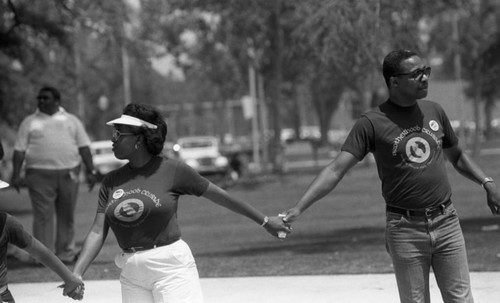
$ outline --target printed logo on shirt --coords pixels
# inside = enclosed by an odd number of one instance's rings
[[[406,144],[406,153],[407,159],[411,162],[418,163],[422,163],[428,160],[430,156],[430,148],[429,143],[424,139],[419,137],[415,137],[408,140]]]
[[[429,120],[429,127],[432,129],[430,130],[437,131],[439,130],[439,125],[435,120],[431,120],[430,122]]]
[[[432,164],[433,155],[441,146],[441,142],[435,134],[430,130],[426,128],[422,128],[418,125],[402,131],[399,136],[394,139],[392,153],[393,156],[400,156],[407,165],[416,169],[421,169],[427,167],[431,162]],[[439,129],[439,126],[435,120],[433,124],[431,120],[429,124],[431,128],[435,128]]]
[[[131,189],[117,189],[113,192],[111,201],[107,205],[105,211],[110,221],[124,227],[132,227],[141,225],[148,217],[153,207],[154,208],[158,208],[162,207],[161,199],[154,193],[148,190],[139,188],[135,188]]]
[[[144,210],[144,204],[140,199],[130,198],[132,199],[127,199],[121,202],[115,207],[114,212],[114,216],[119,220],[125,222],[133,222],[139,219],[142,214],[143,214]]]
[[[114,198],[112,199],[117,199],[121,198],[124,194],[124,190],[123,189],[119,189],[114,192],[112,197]]]

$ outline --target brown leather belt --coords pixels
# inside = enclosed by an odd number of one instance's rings
[[[399,214],[404,215],[408,217],[424,217],[426,218],[433,217],[439,214],[443,214],[445,209],[451,205],[451,200],[448,200],[448,201],[439,205],[433,207],[417,210],[413,210],[405,209],[387,205],[386,207],[386,211]]]

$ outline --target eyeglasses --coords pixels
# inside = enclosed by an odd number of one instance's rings
[[[35,99],[45,101],[46,100],[50,100],[50,97],[46,96],[39,96]]]
[[[123,133],[115,129],[112,134],[112,137],[113,141],[117,141],[121,136],[128,136],[139,135],[135,133]]]
[[[416,80],[421,81],[424,75],[427,77],[429,77],[431,73],[431,67],[425,66],[421,68],[420,68],[408,73],[402,73],[392,75],[394,76],[398,76],[409,75],[409,78],[412,79]]]

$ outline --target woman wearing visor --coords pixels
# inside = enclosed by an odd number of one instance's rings
[[[106,175],[103,180],[98,199],[98,207],[94,222],[86,238],[79,258],[73,272],[78,276],[82,276],[101,249],[110,227],[114,233],[122,252],[116,256],[115,262],[121,269],[120,279],[122,292],[122,302],[147,302],[192,303],[203,302],[197,269],[191,252],[187,244],[182,240],[177,218],[178,199],[182,195],[192,195],[205,197],[215,203],[247,217],[263,227],[274,237],[280,232],[290,233],[290,228],[278,217],[268,217],[249,204],[230,196],[227,192],[210,182],[184,163],[161,155],[168,128],[162,116],[152,107],[139,104],[129,104],[125,108],[122,116],[106,124],[116,127],[113,134],[113,152],[118,159],[125,159],[129,161],[126,165]]]

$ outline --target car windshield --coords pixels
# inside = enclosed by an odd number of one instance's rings
[[[99,148],[94,150],[94,154],[98,155],[99,154],[109,154],[111,153],[112,155],[113,151],[112,148]]]
[[[182,148],[198,148],[209,147],[213,146],[213,143],[210,141],[191,141],[189,142],[185,142],[181,143]]]

